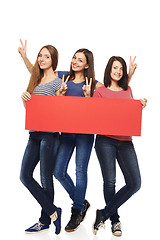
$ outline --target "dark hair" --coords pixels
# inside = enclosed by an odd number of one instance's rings
[[[51,56],[52,62],[52,67],[53,71],[55,71],[58,63],[58,52],[56,48],[51,45],[45,45],[47,46],[43,46],[40,50],[37,56],[37,58],[32,70],[32,71],[29,84],[27,88],[27,91],[30,93],[32,93],[34,89],[40,82],[44,74],[44,71],[41,69],[40,68],[38,62],[38,57],[42,49],[45,48],[48,50]]]
[[[114,61],[118,61],[122,64],[123,68],[123,74],[122,78],[118,81],[118,85],[124,89],[125,90],[129,89],[128,88],[128,79],[127,68],[125,60],[121,57],[117,56],[112,56],[109,60],[105,69],[104,76],[104,83],[105,87],[107,87],[111,85],[111,72],[112,66]]]
[[[90,82],[90,78],[92,78],[91,92],[91,96],[93,96],[95,85],[95,79],[94,62],[94,57],[92,52],[87,49],[83,48],[78,50],[77,50],[74,55],[79,52],[81,52],[85,55],[88,66],[88,68],[86,69],[84,69],[84,78],[86,78],[87,77],[89,82]],[[72,67],[70,64],[70,70],[69,74],[70,76],[69,80],[74,80],[75,78],[75,73],[72,69]]]

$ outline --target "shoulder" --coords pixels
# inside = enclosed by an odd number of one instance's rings
[[[70,72],[66,71],[58,71],[58,77],[62,79],[63,75],[65,76],[66,75]]]
[[[99,83],[96,79],[95,84],[95,89],[99,88],[100,87],[104,86],[100,81]]]
[[[105,86],[102,86],[97,88],[96,89],[94,92],[94,95],[92,96],[97,97],[101,97],[103,92],[107,89],[106,88]]]

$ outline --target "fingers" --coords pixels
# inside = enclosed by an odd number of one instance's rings
[[[143,108],[146,107],[147,101],[147,99],[143,98],[144,99],[140,99],[141,103],[143,106]]]
[[[88,77],[86,77],[86,86],[91,86],[92,84],[92,78],[90,78],[90,82],[88,82]]]
[[[65,85],[67,83],[70,77],[70,75],[68,75],[68,77],[66,78]]]
[[[92,83],[92,78],[90,78],[90,82],[89,84],[91,87]]]
[[[86,77],[86,85],[88,85],[88,77]]]
[[[20,42],[23,49],[24,47],[24,45],[21,39],[20,38]],[[25,41],[26,41],[26,40],[25,39]]]
[[[23,92],[21,96],[22,100],[27,101],[29,101],[31,98],[31,94],[29,92],[25,91],[26,92]]]
[[[64,82],[64,76],[63,74],[62,81],[62,85]]]
[[[135,62],[136,56],[133,58],[133,64]]]

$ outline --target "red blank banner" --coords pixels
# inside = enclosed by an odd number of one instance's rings
[[[55,96],[32,95],[31,100],[27,101],[26,108],[26,120],[25,129],[28,130],[56,132],[80,133],[91,134],[114,135],[127,136],[141,136],[141,130],[142,106],[139,100],[123,99],[92,98],[79,97]]]

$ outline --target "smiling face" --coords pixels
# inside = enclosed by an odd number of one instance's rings
[[[46,70],[52,67],[52,62],[51,55],[47,48],[43,48],[39,53],[38,56],[38,60],[37,58],[39,66],[39,67],[44,70]]]
[[[122,64],[118,61],[117,60],[113,62],[110,75],[111,75],[111,80],[115,81],[119,81],[123,76],[123,68]]]
[[[71,63],[72,70],[76,72],[80,72],[83,71],[83,70],[88,68],[87,60],[83,52],[77,52],[73,57]]]

